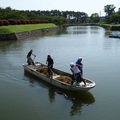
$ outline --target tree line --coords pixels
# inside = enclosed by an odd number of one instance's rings
[[[43,9],[43,11],[37,10],[38,11],[32,10],[16,10],[9,7],[5,7],[7,8],[0,8],[0,20],[7,20],[11,19],[20,20],[47,20],[51,23],[55,23],[57,25],[62,25],[68,23],[86,23],[88,18],[88,15],[86,13],[82,12],[66,11],[53,10],[49,11],[48,10],[44,11]]]
[[[52,11],[44,10],[36,10],[38,11],[34,10],[17,10],[11,8],[11,7],[8,7],[4,8],[0,8],[0,20],[7,20],[11,19],[18,20],[46,20],[50,23],[53,23],[60,26],[64,24],[69,24],[73,23],[71,24],[82,23],[96,23],[100,22],[101,17],[98,13],[94,13],[89,17],[88,18],[88,14],[84,12],[67,11],[51,10]],[[106,16],[104,16],[104,22],[107,23],[111,24],[111,23],[115,24],[119,24],[120,22],[120,7],[117,12],[115,12],[115,8],[117,8],[112,4],[111,4],[109,5],[104,6],[104,11],[106,14]]]

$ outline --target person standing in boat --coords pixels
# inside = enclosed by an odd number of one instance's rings
[[[78,69],[78,65],[73,63],[72,61],[70,64],[71,69],[70,67],[70,69],[73,75],[73,80],[74,78],[77,82],[78,83],[82,81],[83,81],[86,86],[86,83],[82,76],[81,77],[81,72],[79,68]]]
[[[54,76],[53,75],[53,69],[52,71],[54,62],[51,56],[49,54],[47,57],[46,63],[48,67],[49,78],[50,77]]]
[[[79,57],[77,61],[76,60],[76,64],[81,72],[81,76],[83,76],[83,66],[82,61],[82,57]]]
[[[28,52],[27,57],[27,61],[28,65],[35,65],[32,58],[31,57],[32,54],[35,58],[36,56],[37,55],[33,54],[33,50],[32,49]]]

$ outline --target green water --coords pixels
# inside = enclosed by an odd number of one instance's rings
[[[119,112],[120,108],[120,92],[119,94],[120,88],[119,86],[120,82],[120,39],[112,38],[107,37],[111,31],[108,31],[100,27],[84,26],[73,26],[61,31],[54,33],[50,35],[42,36],[15,41],[0,41],[0,120],[79,120],[77,119],[86,120],[119,120],[120,118]],[[96,87],[87,92],[74,92],[64,91],[42,82],[35,78],[27,74],[25,74],[23,69],[22,64],[26,62],[26,55],[31,48],[37,56],[34,61],[46,62],[46,57],[49,53],[55,61],[54,67],[65,71],[70,73],[70,68],[69,66],[70,62],[76,62],[78,57],[82,57],[84,66],[84,77],[91,79],[96,83]]]

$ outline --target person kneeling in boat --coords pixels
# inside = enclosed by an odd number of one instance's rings
[[[33,50],[32,49],[28,52],[27,57],[27,61],[28,65],[35,65],[32,58],[31,57],[32,54],[35,58],[36,56],[37,55],[33,54]]]
[[[86,83],[82,76],[81,77],[81,72],[76,64],[72,63],[70,63],[70,68],[71,66],[70,71],[71,69],[73,76],[73,80],[74,78],[77,82],[78,83],[82,81],[83,81],[86,86]],[[73,84],[73,83],[72,82],[72,84]]]
[[[50,55],[48,55],[47,58],[46,63],[48,67],[49,78],[50,76],[52,79],[53,73],[53,69],[52,71],[54,62]]]

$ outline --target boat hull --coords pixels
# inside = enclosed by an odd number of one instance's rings
[[[95,87],[95,83],[93,81],[86,79],[90,84],[91,85],[85,86],[77,86],[65,83],[58,80],[53,79],[48,77],[48,76],[38,72],[33,68],[35,67],[31,65],[27,65],[23,64],[24,70],[37,77],[46,82],[51,84],[55,86],[66,90],[77,91],[85,91],[90,90],[90,89]],[[57,75],[58,74],[64,75],[71,76],[71,74],[55,69],[53,70],[56,71]],[[40,62],[38,66],[43,65],[41,66],[45,66],[45,65],[41,63]]]
[[[112,38],[120,38],[120,34],[110,34],[109,37]]]

